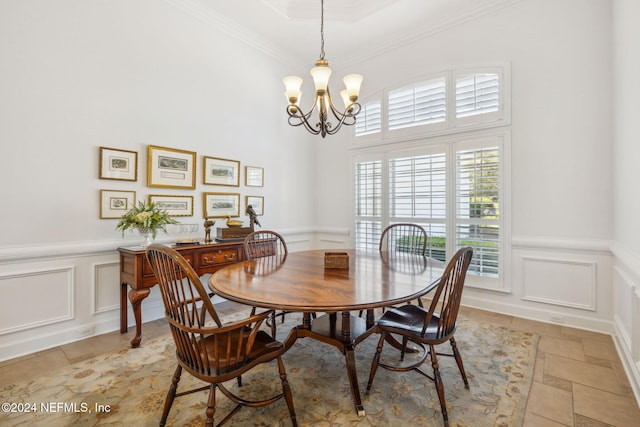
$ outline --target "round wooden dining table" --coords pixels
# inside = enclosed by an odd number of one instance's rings
[[[347,371],[356,410],[359,416],[365,416],[357,379],[354,353],[356,345],[371,334],[374,324],[374,309],[393,305],[414,300],[431,291],[438,283],[444,268],[444,263],[420,255],[410,254],[391,255],[387,252],[351,250],[339,251],[312,250],[291,253],[280,256],[268,256],[231,265],[214,273],[209,280],[210,290],[224,298],[251,306],[303,313],[303,323],[293,328],[284,343],[289,347],[299,338],[310,337],[338,348],[345,355]],[[349,259],[343,268],[325,268],[325,255],[330,252],[333,256],[338,252]],[[365,319],[356,314],[363,311],[367,313]],[[325,314],[315,316],[316,312]]]

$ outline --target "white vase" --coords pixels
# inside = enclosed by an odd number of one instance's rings
[[[146,228],[139,228],[138,231],[144,238],[143,242],[141,244],[142,247],[146,247],[153,243],[154,239],[153,236],[152,231]]]

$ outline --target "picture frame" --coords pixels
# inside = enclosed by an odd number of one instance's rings
[[[264,187],[264,168],[260,167],[250,166],[246,166],[245,175],[245,185],[251,187]]]
[[[251,205],[253,209],[258,216],[260,216],[264,215],[264,197],[260,196],[245,196],[245,210],[250,205]]]
[[[167,195],[153,194],[148,196],[149,202],[153,202],[158,208],[166,211],[171,216],[179,217],[186,216],[193,216],[193,212],[194,200],[193,196],[185,195],[187,196],[179,195]]]
[[[205,156],[203,159],[203,183],[211,185],[232,186],[238,187],[240,184],[240,161]]]
[[[135,207],[136,201],[136,191],[109,190],[100,190],[100,219],[118,219],[131,209]]]
[[[152,187],[195,189],[196,183],[196,154],[195,152],[151,145],[148,146],[148,178],[147,186]]]
[[[138,152],[134,151],[104,147],[100,147],[99,154],[99,163],[100,179],[131,181],[137,181],[138,162]]]
[[[238,217],[240,214],[240,193],[235,193],[205,192],[203,195],[203,216],[206,218],[221,218],[229,216],[232,217]]]

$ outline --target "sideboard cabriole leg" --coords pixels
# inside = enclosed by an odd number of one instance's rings
[[[131,346],[134,348],[139,347],[141,340],[142,323],[141,312],[141,304],[144,299],[150,294],[150,288],[145,288],[143,289],[131,289],[129,292],[129,299],[131,303],[136,323],[136,334],[131,342]]]

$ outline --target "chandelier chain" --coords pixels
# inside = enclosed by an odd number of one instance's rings
[[[344,110],[339,110],[332,100],[329,90],[328,81],[332,71],[329,67],[329,63],[325,60],[324,19],[324,0],[321,1],[320,43],[321,41],[320,59],[315,62],[315,67],[310,70],[316,87],[315,98],[311,108],[307,113],[303,112],[299,105],[299,101],[302,94],[300,88],[304,79],[297,76],[288,76],[283,79],[285,86],[285,96],[289,103],[286,110],[289,117],[288,121],[291,126],[303,126],[306,130],[315,135],[320,134],[323,138],[327,135],[334,135],[343,125],[350,126],[355,125],[357,116],[361,109],[361,105],[357,102],[362,76],[358,74],[350,74],[344,77],[345,89],[340,92],[341,98],[345,105]],[[314,111],[318,113],[318,122],[311,118]],[[331,120],[336,120],[332,124]]]
[[[324,60],[325,55],[324,44],[324,0],[321,0],[321,24],[320,28],[321,38],[321,45],[320,60]]]

